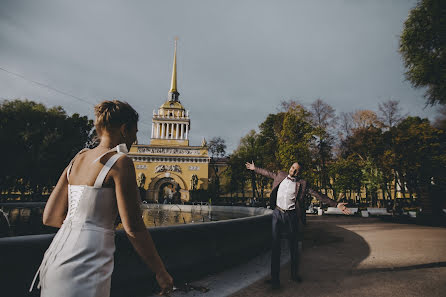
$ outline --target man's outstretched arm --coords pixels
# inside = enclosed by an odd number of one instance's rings
[[[351,210],[346,207],[346,203],[338,203],[325,195],[313,190],[314,189],[309,188],[308,191],[308,193],[314,197],[319,201],[328,205],[332,207],[336,207],[340,209],[344,214],[351,214]]]
[[[245,164],[247,169],[252,170],[256,173],[260,174],[266,177],[273,179],[275,178],[277,174],[274,173],[262,168],[259,168],[255,166],[253,160],[252,163],[246,162]]]

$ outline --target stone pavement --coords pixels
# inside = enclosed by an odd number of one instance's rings
[[[446,296],[446,228],[421,226],[410,224],[387,223],[377,218],[367,218],[336,216],[309,216],[305,236],[301,269],[302,283],[296,283],[289,280],[289,264],[283,265],[281,272],[281,289],[273,291],[265,281],[269,272],[269,254],[263,255],[239,267],[211,276],[193,283],[211,289],[206,293],[192,291],[188,293],[175,291],[171,296],[191,297],[200,296],[206,297],[223,296],[243,297],[284,296],[342,297],[355,296],[384,296],[409,297],[413,296],[440,297]],[[283,261],[289,260],[289,255],[284,251]]]
[[[311,296],[315,297],[330,296],[402,296],[407,297],[411,296],[442,297],[446,296],[446,228],[430,227],[405,224],[386,223],[376,218],[336,217],[310,217],[304,244],[304,253],[301,267],[302,283],[298,284],[289,280],[289,264],[283,267],[281,273],[281,289],[273,291],[263,280],[259,281],[232,295],[233,297],[250,296]]]

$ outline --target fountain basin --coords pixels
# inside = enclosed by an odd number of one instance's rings
[[[248,214],[252,216],[227,220],[169,226],[164,226],[149,228],[153,239],[161,256],[174,279],[183,281],[195,279],[210,273],[220,271],[235,264],[244,262],[270,248],[271,238],[271,217],[272,211],[264,208],[178,205],[185,211],[190,207],[190,211],[204,211]],[[41,261],[44,253],[55,234],[45,234],[4,238],[0,238],[0,275],[2,292],[9,296],[24,296]],[[129,242],[123,230],[117,230],[116,237],[115,267],[112,277],[112,296],[147,296],[155,286],[154,276],[140,259]],[[39,296],[39,291],[35,289],[31,296]],[[160,205],[161,208],[169,208],[173,205]]]

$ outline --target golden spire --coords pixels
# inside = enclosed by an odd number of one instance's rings
[[[177,81],[176,64],[176,55],[177,43],[178,37],[175,37],[175,44],[174,57],[172,75],[171,84],[171,88],[169,92],[170,93],[176,93],[177,91]]]

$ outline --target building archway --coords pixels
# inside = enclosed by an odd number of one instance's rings
[[[167,197],[168,201],[166,202],[177,203],[181,203],[181,201],[189,201],[189,191],[183,179],[179,176],[168,172],[169,173],[163,173],[155,177],[149,185],[149,199],[155,202],[164,203],[164,201]]]

